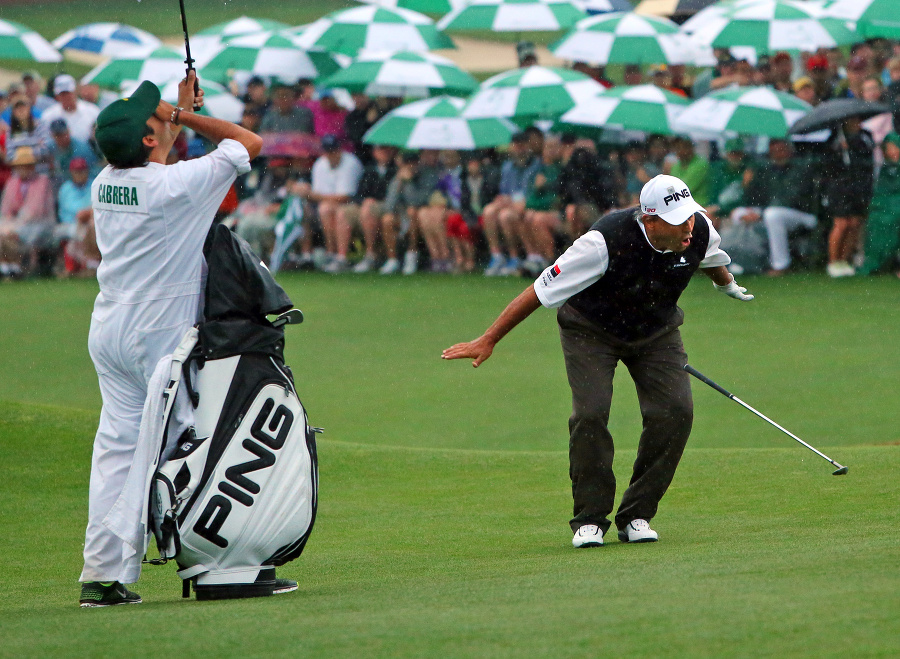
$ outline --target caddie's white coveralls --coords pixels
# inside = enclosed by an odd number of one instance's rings
[[[92,201],[97,242],[103,260],[96,274],[100,288],[92,316],[88,345],[98,376],[103,405],[93,449],[87,527],[81,581],[117,581],[134,584],[140,573],[140,558],[102,523],[123,491],[138,438],[148,383],[159,360],[172,352],[186,331],[199,320],[205,267],[202,248],[216,211],[237,175],[250,170],[249,155],[245,147],[235,140],[223,140],[215,151],[204,157],[167,166],[155,163],[128,169],[105,168],[92,184]]]

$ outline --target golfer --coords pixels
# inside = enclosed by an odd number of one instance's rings
[[[111,530],[107,517],[120,496],[141,497],[145,483],[127,479],[138,439],[148,382],[158,361],[172,352],[188,328],[198,322],[205,267],[202,249],[214,215],[237,175],[248,171],[261,146],[260,137],[232,123],[192,113],[191,107],[203,105],[203,91],[194,92],[195,72],[179,85],[178,107],[160,100],[160,91],[153,83],[143,82],[131,97],[113,102],[98,115],[95,137],[109,164],[91,185],[97,244],[103,259],[96,273],[100,291],[95,302],[89,336],[89,351],[98,375],[103,404],[93,450],[80,605],[86,607],[139,603],[142,599],[123,585],[137,581],[143,557]],[[205,157],[166,166],[167,157],[182,126],[188,127],[219,146]]]
[[[602,546],[614,505],[613,442],[608,427],[614,369],[622,360],[636,385],[644,425],[632,476],[614,519],[622,542],[653,542],[659,535],[648,525],[672,479],[692,428],[693,408],[688,374],[681,369],[687,360],[679,330],[684,318],[677,302],[698,267],[712,280],[717,290],[739,300],[753,300],[725,268],[731,259],[719,248],[720,238],[701,206],[694,201],[687,186],[677,177],[658,175],[643,186],[638,207],[614,211],[602,217],[525,291],[514,299],[480,338],[445,349],[443,359],[472,358],[475,368],[488,359],[499,340],[540,306],[556,308],[565,363],[573,398],[573,412],[570,418],[570,472],[574,502],[574,516],[570,523],[575,547]]]

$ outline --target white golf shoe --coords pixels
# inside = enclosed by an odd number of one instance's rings
[[[596,525],[588,524],[582,526],[575,532],[572,543],[575,548],[582,548],[604,546],[603,535],[601,529]]]
[[[634,519],[624,529],[618,532],[618,537],[621,542],[635,543],[650,542],[656,542],[659,534],[650,528],[649,523],[643,519]]]
[[[401,265],[399,260],[395,258],[390,258],[383,264],[379,270],[379,273],[383,275],[391,275],[396,273],[400,271]]]

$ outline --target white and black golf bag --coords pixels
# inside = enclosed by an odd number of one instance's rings
[[[151,491],[151,520],[161,558],[176,560],[187,597],[191,581],[198,600],[272,595],[276,567],[301,555],[316,518],[318,480],[315,436],[295,388],[292,373],[283,362],[284,324],[303,320],[287,296],[247,245],[223,226],[212,228],[204,250],[208,266],[204,321],[198,327],[198,340],[180,369],[194,410],[194,428],[183,434],[176,447],[156,472]],[[269,322],[265,315],[283,313],[275,322]]]

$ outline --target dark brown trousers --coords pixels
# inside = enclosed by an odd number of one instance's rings
[[[569,421],[570,437],[570,467],[574,504],[574,518],[569,522],[574,532],[583,524],[597,524],[605,533],[611,524],[608,517],[613,510],[616,484],[613,468],[614,446],[608,427],[614,372],[619,360],[624,363],[636,385],[643,425],[632,477],[615,517],[616,527],[621,530],[634,519],[651,519],[672,480],[690,433],[693,417],[693,406],[688,374],[682,368],[687,358],[677,325],[643,341],[625,342],[605,332],[569,306],[565,304],[557,314],[568,379],[573,395],[573,411]]]

